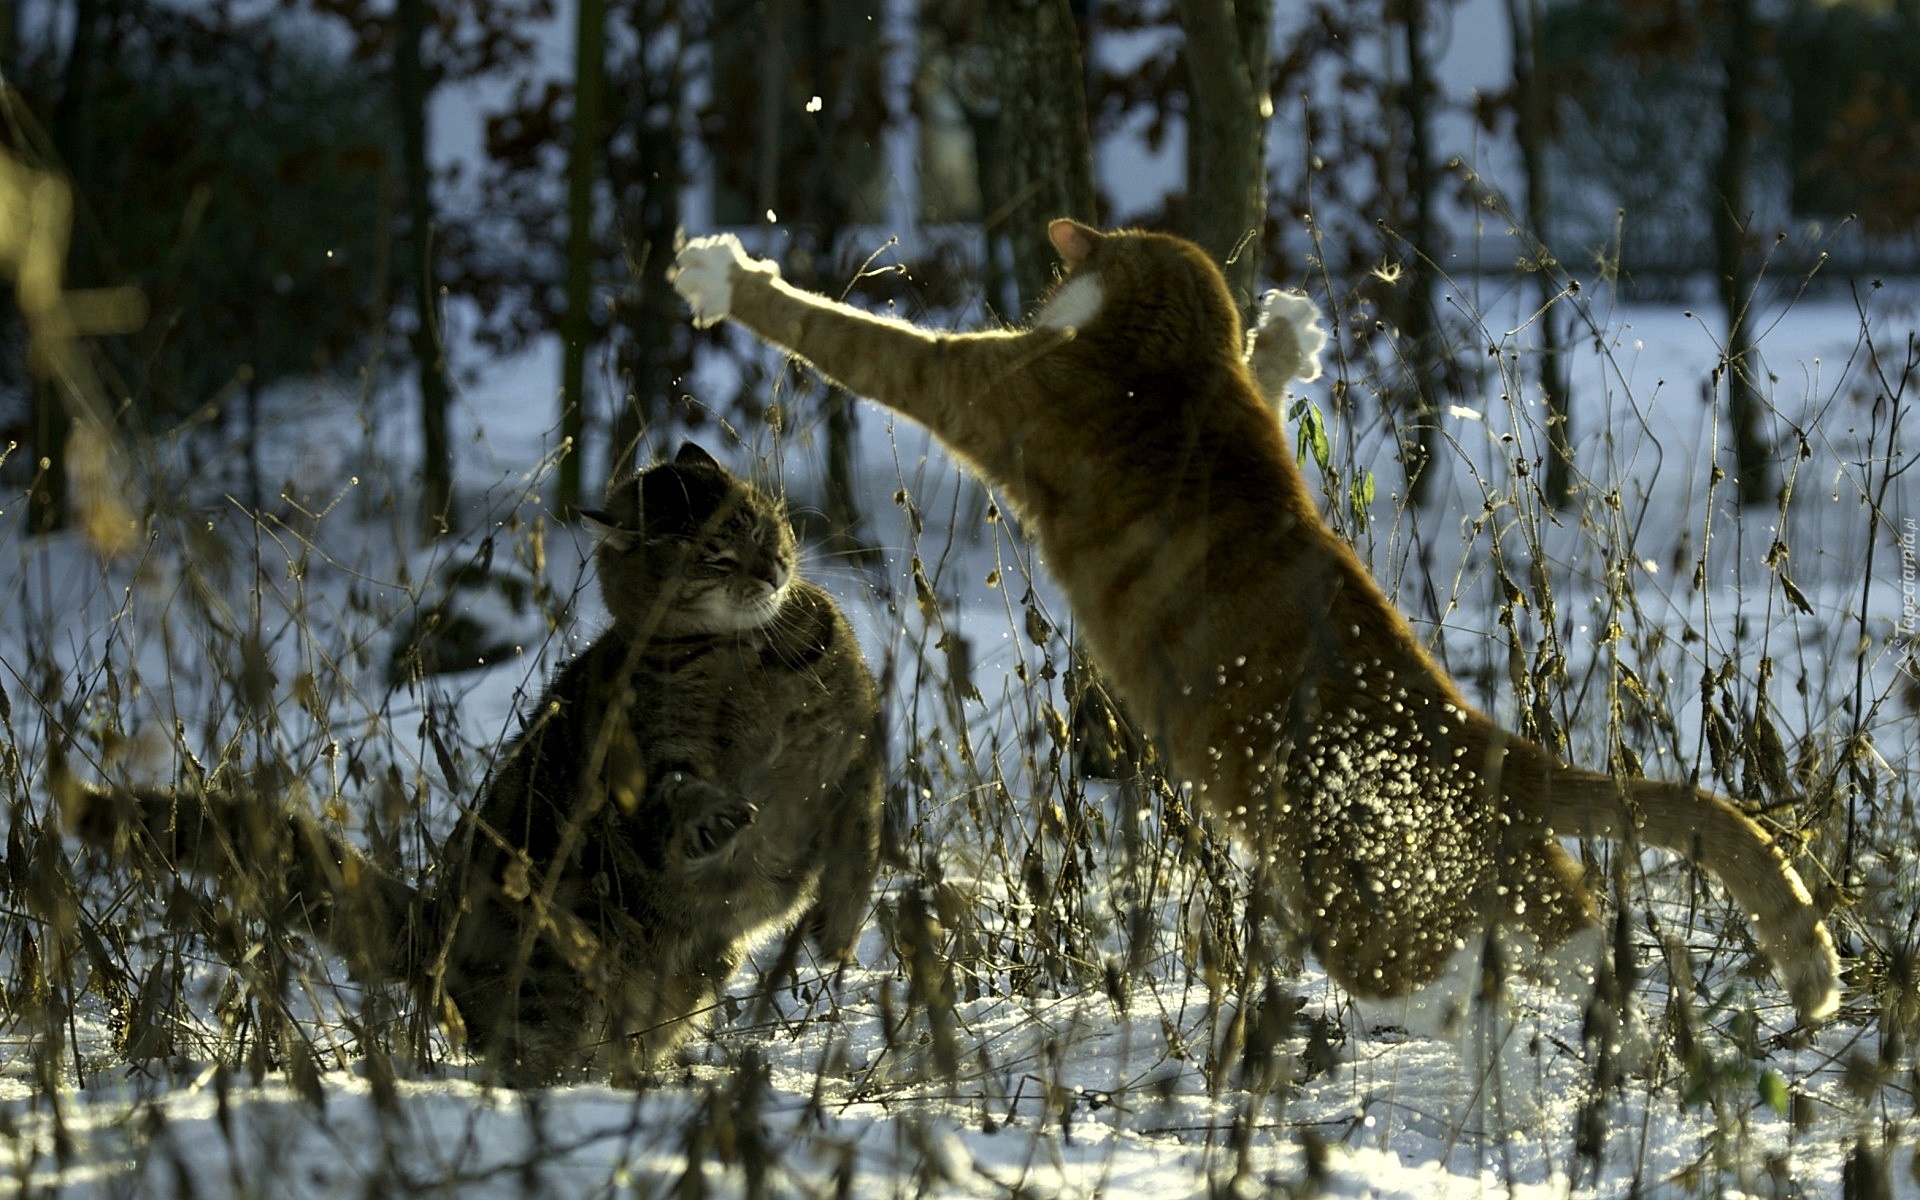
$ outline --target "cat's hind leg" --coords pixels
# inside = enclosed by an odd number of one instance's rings
[[[865,754],[851,768],[841,784],[822,847],[823,860],[817,898],[803,925],[823,963],[830,966],[853,962],[856,939],[867,918],[880,859],[883,776],[877,759]]]

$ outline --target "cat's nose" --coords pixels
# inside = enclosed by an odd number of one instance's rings
[[[786,571],[782,564],[772,559],[764,559],[754,563],[750,570],[753,578],[767,585],[770,590],[777,591],[785,581]]]

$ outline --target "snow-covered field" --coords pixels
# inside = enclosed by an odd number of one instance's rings
[[[1455,403],[1437,503],[1401,510],[1389,438],[1363,364],[1339,364],[1306,394],[1327,417],[1342,498],[1354,468],[1377,476],[1364,528],[1343,503],[1340,519],[1473,695],[1510,722],[1532,712],[1591,763],[1627,748],[1654,774],[1713,773],[1703,730],[1724,720],[1742,745],[1777,730],[1791,779],[1808,807],[1813,855],[1848,892],[1835,932],[1858,966],[1839,1021],[1802,1036],[1718,890],[1655,856],[1620,873],[1651,1050],[1598,1104],[1579,1012],[1529,990],[1506,1048],[1426,1042],[1352,1006],[1311,964],[1245,968],[1247,872],[1158,798],[1132,811],[1111,784],[1079,780],[1053,737],[1072,625],[1017,530],[915,430],[861,407],[857,470],[878,561],[866,567],[814,553],[808,569],[843,601],[889,690],[891,775],[901,840],[852,971],[836,981],[741,973],[711,1039],[645,1092],[579,1085],[523,1094],[482,1087],[442,1044],[428,1064],[364,1051],[401,1045],[341,968],[57,838],[58,777],[174,779],[187,753],[211,769],[284,771],[286,792],[414,853],[479,783],[524,694],[601,622],[579,533],[544,519],[557,363],[546,353],[488,367],[462,397],[461,482],[470,522],[456,541],[422,547],[407,508],[411,437],[402,390],[311,387],[282,397],[261,451],[278,498],[255,517],[222,495],[241,481],[240,447],[161,446],[146,464],[155,536],[131,559],[102,564],[72,535],[28,540],[16,496],[0,512],[0,677],[8,884],[0,914],[0,1168],[25,1195],[1330,1196],[1920,1195],[1914,1062],[1920,686],[1899,673],[1900,646],[1920,632],[1912,591],[1920,485],[1913,434],[1889,432],[1914,323],[1912,296],[1797,301],[1761,342],[1794,498],[1787,511],[1736,512],[1714,481],[1713,315],[1599,303],[1574,367],[1581,505],[1560,517],[1542,510],[1515,462],[1539,453],[1539,411],[1501,376],[1531,339],[1517,301],[1491,285],[1457,303],[1483,317],[1485,378]],[[411,682],[389,671],[396,632],[445,593],[448,567],[478,558],[535,586],[467,599],[520,650],[488,668]],[[781,482],[795,507],[818,503],[822,428],[789,378],[785,433],[702,437],[725,462]],[[291,1035],[270,1030],[262,988],[298,1018]],[[902,965],[930,937],[938,970]],[[1718,786],[1760,769],[1736,752]],[[210,947],[238,927],[238,965]],[[1593,875],[1605,891],[1613,861],[1597,847]],[[718,363],[688,387],[724,389]]]

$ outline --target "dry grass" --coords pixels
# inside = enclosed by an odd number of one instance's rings
[[[1902,1171],[1917,1078],[1915,774],[1920,694],[1902,572],[1912,572],[1915,448],[1903,421],[1920,358],[1886,298],[1865,294],[1850,358],[1819,370],[1781,363],[1773,391],[1791,484],[1776,513],[1726,514],[1727,487],[1702,465],[1652,477],[1668,420],[1700,408],[1690,382],[1637,379],[1630,331],[1571,292],[1561,302],[1590,339],[1588,395],[1575,506],[1548,508],[1531,466],[1546,444],[1528,395],[1526,337],[1481,317],[1466,293],[1456,300],[1461,360],[1475,360],[1479,419],[1455,421],[1437,508],[1400,508],[1390,419],[1376,404],[1397,366],[1347,357],[1319,402],[1329,508],[1471,691],[1506,719],[1584,762],[1700,777],[1742,800],[1794,844],[1850,958],[1850,995],[1839,1024],[1808,1042],[1719,891],[1680,865],[1583,848],[1614,909],[1624,989],[1643,998],[1652,1052],[1629,1073],[1580,1043],[1579,1017],[1547,1003],[1525,1026],[1524,1070],[1475,1100],[1425,1092],[1431,1081],[1476,1076],[1362,1024],[1310,966],[1251,868],[1145,763],[1102,780],[1065,613],[1012,522],[906,436],[883,440],[870,412],[865,486],[879,565],[812,564],[860,625],[891,696],[892,859],[858,970],[835,982],[811,970],[742,974],[688,1071],[635,1096],[593,1092],[591,1104],[421,1087],[461,1071],[460,1057],[400,993],[360,987],[250,895],[81,848],[62,835],[62,796],[75,780],[174,781],[219,773],[320,811],[397,869],[420,870],[510,731],[506,677],[531,690],[594,622],[567,538],[540,515],[545,466],[473,499],[486,518],[446,545],[415,545],[401,466],[380,461],[371,431],[345,471],[257,513],[221,501],[220,450],[196,473],[169,447],[129,447],[122,477],[147,535],[124,546],[26,537],[19,503],[0,516],[9,632],[0,643],[0,791],[7,805],[4,900],[0,904],[6,1139],[23,1193],[103,1152],[142,1160],[148,1179],[205,1181],[180,1155],[181,1096],[213,1089],[218,1130],[275,1128],[274,1104],[323,1113],[368,1194],[481,1188],[683,1195],[1015,1193],[1083,1132],[1110,1128],[1193,1161],[1214,1187],[1307,1193],[1349,1148],[1410,1138],[1465,1178],[1568,1176],[1696,1193],[1769,1185],[1848,1159],[1847,1187],[1871,1196],[1874,1172]],[[526,620],[492,675],[420,675],[393,635],[448,619],[451,582],[482,562],[491,604]],[[792,421],[760,465],[805,503],[816,429]],[[970,1160],[953,1129],[997,1130],[1020,1173]],[[271,1195],[298,1183],[234,1169],[227,1190]],[[1091,1176],[1123,1191],[1129,1159],[1116,1147]],[[789,413],[808,411],[802,382],[780,375],[775,395]],[[492,1146],[494,1109],[514,1111],[518,1136]],[[278,1102],[246,1088],[272,1078],[289,1086]]]

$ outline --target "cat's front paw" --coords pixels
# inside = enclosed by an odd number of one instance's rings
[[[1303,293],[1271,290],[1262,296],[1258,321],[1250,334],[1247,358],[1264,392],[1275,399],[1295,381],[1311,382],[1321,376],[1321,356],[1327,340],[1327,331],[1320,326],[1321,312],[1315,303]]]
[[[754,822],[758,815],[758,807],[746,800],[730,799],[710,808],[683,824],[681,832],[681,847],[683,855],[690,861],[711,857],[731,843],[742,830]]]
[[[757,818],[759,808],[744,798],[690,772],[671,771],[661,781],[659,798],[666,806],[678,851],[684,860],[693,861],[710,857],[720,851]]]
[[[737,238],[728,233],[693,239],[680,246],[668,275],[670,283],[689,305],[696,327],[704,328],[725,319],[732,312],[735,283],[740,274],[748,272],[777,275],[777,269],[772,263],[750,259]]]

